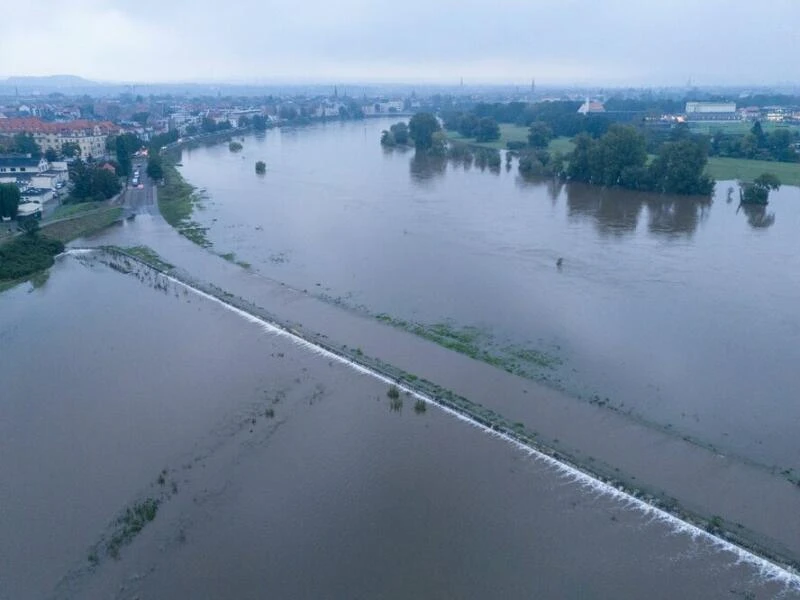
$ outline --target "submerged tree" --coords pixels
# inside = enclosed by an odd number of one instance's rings
[[[417,150],[421,150],[425,151],[430,150],[434,142],[434,134],[438,132],[441,128],[437,119],[433,114],[422,112],[414,115],[411,119],[408,127],[410,136],[414,141]]]
[[[781,187],[781,183],[778,177],[771,173],[765,173],[755,178],[752,183],[740,183],[740,200],[742,204],[768,205],[769,194],[771,190],[777,190]]]
[[[255,164],[255,170],[257,174],[264,174],[266,171],[266,165],[264,161],[257,161]]]

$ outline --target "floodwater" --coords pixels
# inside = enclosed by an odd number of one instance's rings
[[[585,487],[551,465],[432,406],[420,414],[409,395],[392,411],[384,382],[298,344],[147,269],[116,262],[113,270],[94,253],[59,258],[46,283],[20,286],[1,295],[0,336],[4,350],[0,370],[0,598],[278,598],[541,597],[754,598],[797,597],[797,592],[768,577],[780,573],[715,545],[709,538],[638,510],[634,504],[604,493],[602,486]],[[120,512],[148,498],[161,502],[155,518],[114,557],[105,550]]]
[[[800,228],[800,188],[786,187],[773,194],[767,209],[744,211],[727,198],[731,182],[719,182],[714,201],[522,180],[515,169],[481,170],[475,165],[418,159],[412,151],[384,151],[377,140],[390,121],[370,120],[364,122],[334,123],[245,137],[243,152],[231,153],[225,144],[183,150],[181,171],[187,180],[208,193],[194,220],[210,228],[208,234],[217,252],[233,252],[260,274],[367,311],[430,324],[440,322],[477,327],[500,346],[510,342],[544,352],[562,361],[548,372],[548,379],[575,396],[598,399],[645,420],[778,471],[800,472],[798,378],[796,366],[800,361],[800,249],[796,233]],[[265,160],[268,173],[255,175],[254,161]]]

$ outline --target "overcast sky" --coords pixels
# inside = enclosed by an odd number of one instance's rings
[[[393,0],[301,0],[296,2],[267,0],[10,0],[3,5],[0,27],[0,76],[72,74],[103,81],[148,82],[184,81],[457,82],[461,76],[468,83],[528,83],[534,76],[538,84],[683,85],[691,78],[696,85],[797,83],[800,79],[800,0]]]

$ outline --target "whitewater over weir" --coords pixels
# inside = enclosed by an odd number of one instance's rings
[[[764,580],[779,583],[786,591],[800,592],[800,575],[792,569],[777,564],[709,532],[702,528],[630,494],[581,470],[575,466],[559,460],[525,444],[505,433],[497,431],[458,411],[441,404],[429,396],[402,384],[377,371],[310,341],[298,333],[255,315],[145,263],[135,256],[120,252],[126,258],[140,263],[157,272],[159,276],[225,309],[258,326],[265,332],[289,339],[296,345],[318,355],[345,365],[355,371],[391,385],[395,385],[402,391],[490,435],[500,438],[546,466],[570,483],[575,483],[599,497],[605,497],[621,503],[625,508],[634,510],[657,522],[666,524],[675,535],[688,535],[691,539],[705,541],[712,549],[732,554],[735,564],[743,564],[754,568]],[[65,251],[65,255],[77,256],[97,253],[97,248],[76,248]]]

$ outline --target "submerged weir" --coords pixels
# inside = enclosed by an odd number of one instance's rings
[[[103,255],[113,259],[116,255],[137,263],[154,272],[161,278],[216,304],[261,328],[264,332],[286,338],[296,345],[315,354],[344,365],[357,372],[398,388],[415,399],[437,407],[449,415],[511,445],[530,457],[546,466],[565,480],[578,485],[598,497],[610,498],[626,508],[640,513],[653,520],[667,525],[674,534],[687,536],[694,540],[703,541],[711,549],[731,554],[733,564],[742,564],[752,567],[764,580],[777,583],[792,592],[800,592],[800,575],[793,569],[776,563],[704,529],[696,524],[640,498],[629,492],[599,478],[575,465],[548,454],[544,451],[526,444],[507,432],[496,429],[479,420],[468,413],[447,405],[436,398],[321,344],[308,339],[295,330],[256,315],[173,275],[160,270],[136,257],[115,249],[106,250],[75,248],[64,252],[79,259],[88,256],[98,256],[103,263]],[[117,270],[125,271],[108,260],[108,265]]]

